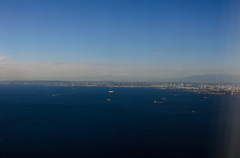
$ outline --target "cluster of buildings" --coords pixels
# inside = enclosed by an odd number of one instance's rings
[[[182,81],[176,82],[127,82],[107,81],[95,81],[97,82],[91,81],[92,82],[84,81],[1,81],[0,84],[23,84],[28,85],[30,84],[50,86],[58,86],[67,87],[72,86],[72,87],[76,86],[87,87],[118,87],[135,88],[148,87],[162,89],[180,89],[189,90],[193,91],[206,93],[233,94],[240,94],[239,89],[240,91],[240,83],[210,83],[190,82],[180,82]]]

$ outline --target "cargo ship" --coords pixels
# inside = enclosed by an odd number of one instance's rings
[[[115,91],[109,91],[109,93],[113,93]]]

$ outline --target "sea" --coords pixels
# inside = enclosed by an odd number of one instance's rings
[[[48,158],[52,157],[61,158],[88,158],[92,157],[97,158],[101,157],[106,158],[198,158],[220,158],[218,157],[231,158],[240,157],[239,149],[240,147],[240,99],[239,95],[227,95],[199,94],[194,92],[182,90],[147,88],[73,87],[58,87],[35,85],[21,85],[8,84],[4,85],[0,85],[0,158]],[[155,104],[154,101],[161,102],[165,104]],[[115,91],[110,94],[109,91]],[[205,100],[204,97],[210,97]]]

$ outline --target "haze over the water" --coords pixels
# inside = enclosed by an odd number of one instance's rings
[[[16,0],[0,0],[0,80],[11,79],[53,79],[91,77],[102,78],[107,80],[109,76],[114,77],[135,77],[144,78],[146,81],[151,78],[163,79],[168,78],[179,78],[193,75],[212,74],[221,74],[240,75],[240,54],[239,50],[240,34],[240,23],[239,19],[240,11],[240,1],[224,0],[201,0],[197,1],[189,0],[151,0],[147,1],[139,0],[84,0],[80,1],[66,0],[26,0],[22,1]]]

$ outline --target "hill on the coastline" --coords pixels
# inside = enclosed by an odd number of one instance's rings
[[[175,82],[181,81],[184,82],[226,82],[230,83],[228,82],[235,83],[240,83],[240,75],[236,75],[220,74],[208,74],[204,75],[194,75],[189,77],[179,78],[172,78],[164,80],[164,81]]]

